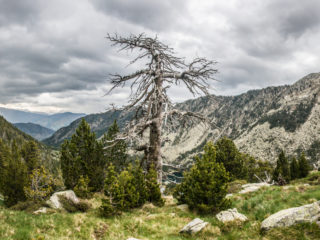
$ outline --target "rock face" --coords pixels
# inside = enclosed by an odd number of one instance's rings
[[[261,229],[264,230],[268,230],[275,227],[286,227],[291,226],[298,223],[307,222],[315,222],[319,220],[320,216],[320,201],[310,204],[299,207],[282,210],[270,216],[263,221],[261,225]]]
[[[69,199],[76,203],[79,203],[79,200],[75,194],[72,190],[66,190],[68,191],[63,191],[54,193],[46,203],[52,208],[57,209],[62,209],[62,204],[60,203],[59,196],[64,196]]]
[[[224,223],[235,221],[238,221],[243,222],[248,220],[248,218],[244,215],[238,212],[236,208],[232,209],[229,209],[225,211],[222,211],[216,215],[216,218],[220,221]]]
[[[202,230],[208,223],[209,222],[204,222],[204,221],[198,218],[197,218],[193,220],[185,226],[184,227],[181,231],[180,229],[180,233],[183,233],[194,234]]]
[[[275,162],[278,154],[278,149],[286,149],[288,155],[292,154],[300,147],[307,153],[312,147],[316,152],[316,156],[312,159],[320,159],[320,152],[317,147],[320,141],[320,94],[320,73],[314,73],[302,78],[294,84],[249,91],[238,96],[217,96],[213,95],[190,100],[175,105],[175,107],[183,111],[190,111],[202,114],[216,124],[211,128],[201,123],[183,125],[179,121],[175,122],[164,131],[163,138],[168,139],[161,150],[167,161],[175,165],[187,166],[192,163],[194,154],[201,152],[203,144],[210,140],[214,141],[221,136],[226,136],[232,138],[240,151],[245,152],[265,161]],[[130,114],[124,112],[111,110],[105,113],[89,115],[86,120],[99,137],[112,124],[114,119],[118,119],[119,126],[123,127],[125,122],[130,119]],[[74,133],[79,121],[79,119],[68,126],[57,131],[46,143],[57,146]]]
[[[252,183],[248,184],[242,185],[242,190],[238,193],[243,194],[257,191],[258,190],[262,187],[267,187],[271,186],[271,184],[265,183]]]

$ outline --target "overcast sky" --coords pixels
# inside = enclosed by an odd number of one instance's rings
[[[178,55],[189,60],[195,57],[204,57],[220,62],[217,66],[219,73],[215,77],[221,82],[212,82],[212,94],[223,95],[235,95],[249,90],[274,85],[291,84],[310,72],[320,72],[320,0],[231,0],[225,1],[211,0],[58,0],[0,0],[0,106],[34,111],[57,112],[67,111],[91,113],[104,111],[112,102],[118,105],[125,104],[128,99],[128,88],[116,90],[112,95],[104,96],[110,87],[108,80],[108,73],[127,73],[135,70],[135,66],[127,67],[131,57],[130,53],[120,53],[104,38],[109,33],[117,33],[124,36],[143,32],[152,37],[158,35],[159,39],[174,48]],[[180,101],[193,97],[181,88],[173,88],[170,93],[172,101]]]

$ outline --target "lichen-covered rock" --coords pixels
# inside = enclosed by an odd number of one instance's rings
[[[291,226],[298,223],[307,222],[317,222],[320,217],[320,201],[310,204],[299,207],[291,208],[283,210],[280,211],[270,216],[263,221],[261,225],[261,229],[264,230],[268,230],[272,228],[279,227],[286,227]]]
[[[46,203],[52,208],[57,209],[61,209],[63,208],[61,202],[60,204],[59,196],[64,196],[69,199],[73,201],[75,203],[79,203],[79,200],[75,194],[72,190],[66,190],[68,191],[63,191],[54,193]]]
[[[238,221],[243,222],[248,220],[248,218],[244,215],[238,212],[236,208],[232,209],[227,209],[229,210],[219,212],[216,216],[216,218],[220,221],[224,223],[235,221]]]
[[[272,185],[267,183],[261,182],[263,183],[253,183],[242,185],[242,190],[238,193],[243,194],[257,191],[258,190],[263,187],[268,187]]]
[[[209,222],[204,222],[204,221],[198,218],[197,218],[193,220],[185,226],[184,227],[181,231],[180,229],[180,233],[183,233],[194,234],[202,230],[208,223]]]

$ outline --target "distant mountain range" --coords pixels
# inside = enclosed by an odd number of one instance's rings
[[[8,121],[12,123],[31,123],[38,124],[42,126],[53,130],[57,130],[63,127],[68,125],[75,120],[84,116],[86,115],[82,113],[73,113],[69,112],[53,114],[49,115],[50,114],[37,113],[18,110],[5,108],[0,107],[0,115],[1,115]]]
[[[7,121],[4,117],[0,116],[0,139],[9,145],[14,141],[15,141],[19,149],[20,148],[22,147],[24,143],[34,140],[37,144],[39,148],[42,161],[42,162],[46,168],[51,170],[53,173],[57,174],[59,170],[59,153],[51,148],[40,142],[31,137],[31,136],[20,130],[12,124]]]
[[[85,116],[84,118],[89,124],[92,130],[96,133],[96,137],[99,138],[105,133],[107,132],[109,126],[116,120],[118,121],[118,124],[121,130],[130,119],[131,119],[132,115],[131,113],[125,113],[125,114],[121,111],[109,111],[104,113],[92,114]],[[75,131],[79,124],[82,119],[77,119],[68,126],[62,128],[58,130],[50,137],[44,140],[43,139],[43,143],[55,147],[59,147],[64,140],[65,139],[70,139],[72,135]]]
[[[306,76],[294,84],[249,91],[237,96],[208,96],[190,100],[177,104],[176,108],[203,114],[214,124],[210,126],[200,123],[183,125],[178,123],[173,127],[166,127],[163,136],[168,140],[164,144],[162,150],[164,161],[176,164],[189,164],[195,154],[199,153],[206,142],[210,140],[214,141],[223,136],[232,138],[240,150],[263,160],[274,162],[281,148],[289,154],[295,154],[304,150],[309,159],[314,162],[320,160],[320,73],[314,73]],[[99,137],[106,131],[115,118],[121,127],[131,118],[130,114],[119,111],[89,115],[85,118]],[[60,129],[48,139],[44,140],[45,143],[54,146],[59,146],[65,138],[70,138],[79,123],[78,119],[66,127]]]
[[[38,140],[42,140],[51,136],[55,131],[51,129],[44,127],[38,124],[30,123],[15,123],[14,126],[25,133],[29,134],[29,135]]]

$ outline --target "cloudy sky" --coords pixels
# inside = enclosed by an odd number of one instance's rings
[[[57,112],[67,111],[91,113],[104,111],[112,103],[119,105],[125,104],[128,99],[128,88],[116,90],[113,94],[104,96],[110,87],[108,80],[109,73],[128,73],[140,66],[127,66],[131,58],[131,53],[120,53],[104,38],[109,33],[116,33],[126,36],[143,32],[152,37],[158,35],[159,39],[174,48],[178,56],[185,57],[187,61],[198,56],[218,61],[219,73],[215,76],[220,82],[212,82],[212,94],[231,95],[242,93],[250,89],[255,89],[273,85],[291,84],[308,73],[320,71],[320,0],[266,0],[262,1],[252,0],[230,0],[226,1],[212,0],[56,0],[49,1],[38,0],[0,0],[0,106],[34,111]],[[173,88],[170,93],[172,101],[181,101],[191,97],[181,88]]]

